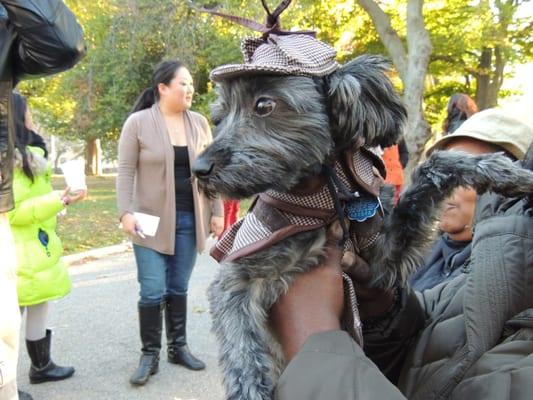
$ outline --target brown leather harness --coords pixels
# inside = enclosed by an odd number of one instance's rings
[[[362,250],[372,245],[377,238],[382,224],[383,210],[361,221],[350,221],[349,227],[344,225],[347,205],[351,202],[366,197],[379,202],[380,189],[384,182],[385,168],[381,158],[371,150],[364,147],[358,147],[341,153],[331,161],[331,167],[323,166],[321,173],[307,180],[289,193],[284,193],[270,190],[260,194],[256,197],[246,216],[227,230],[210,252],[218,262],[234,261],[265,249],[287,238],[299,233],[327,227],[338,218],[343,225],[344,235],[344,251],[351,251],[357,254]],[[345,298],[350,300],[347,309],[352,312],[345,312],[343,318],[343,327],[362,345],[362,335],[354,287],[350,278],[344,273]]]

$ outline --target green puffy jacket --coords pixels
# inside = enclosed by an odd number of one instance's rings
[[[51,168],[42,155],[42,149],[28,147],[30,166],[34,174],[34,182],[23,173],[20,154],[16,151],[13,184],[15,208],[8,213],[17,253],[17,284],[19,303],[20,307],[37,304],[62,297],[69,293],[71,284],[66,267],[60,259],[62,252],[62,244],[55,231],[56,225],[56,215],[64,207],[58,195],[54,193],[50,182]]]

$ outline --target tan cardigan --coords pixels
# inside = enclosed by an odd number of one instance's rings
[[[163,116],[157,103],[153,107],[131,114],[124,124],[120,137],[118,151],[119,160],[118,175],[116,184],[118,209],[120,217],[127,212],[141,212],[161,217],[156,236],[143,239],[138,236],[132,238],[133,243],[153,249],[164,254],[174,255],[176,211],[175,206],[174,153]],[[210,220],[212,215],[223,216],[223,205],[220,199],[210,201],[198,190],[197,181],[193,179],[193,197],[195,213],[197,252],[203,252],[205,245],[205,240],[210,232]],[[211,132],[206,118],[199,114],[191,111],[185,111],[186,139],[191,166],[198,155],[212,140]]]

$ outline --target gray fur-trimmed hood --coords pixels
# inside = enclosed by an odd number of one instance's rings
[[[27,152],[28,162],[31,169],[34,175],[40,175],[44,174],[48,166],[48,162],[46,158],[42,155],[36,152],[40,150],[34,150],[31,148],[27,148]],[[19,150],[15,148],[14,155],[14,167],[17,168],[22,169],[22,156]]]

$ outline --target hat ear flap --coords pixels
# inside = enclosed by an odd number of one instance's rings
[[[389,65],[382,57],[365,55],[358,57],[327,77],[331,127],[334,140],[338,147],[348,146],[358,141],[363,141],[364,145],[388,147],[397,142],[403,133],[407,117],[407,112],[399,96],[385,72],[389,69]]]

